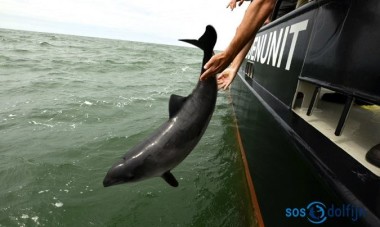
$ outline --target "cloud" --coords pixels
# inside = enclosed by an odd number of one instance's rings
[[[203,33],[206,24],[212,24],[218,30],[218,41],[217,48],[224,49],[232,37],[245,9],[238,9],[231,13],[226,7],[228,0],[213,0],[205,1],[201,0],[183,1],[162,0],[158,1],[146,0],[133,1],[117,0],[67,0],[63,1],[53,0],[0,0],[0,27],[51,32],[112,38],[179,45],[178,38],[195,38]]]

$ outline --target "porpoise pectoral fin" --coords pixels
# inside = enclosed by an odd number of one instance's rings
[[[178,95],[172,94],[170,98],[169,105],[169,117],[171,118],[181,109],[187,98],[187,97],[180,96]]]
[[[180,184],[178,182],[170,171],[166,171],[168,172],[165,172],[162,176],[163,179],[170,185],[174,187],[176,187]]]

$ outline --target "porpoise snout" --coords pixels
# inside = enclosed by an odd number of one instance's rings
[[[126,176],[127,175],[125,165],[121,160],[120,162],[115,164],[107,173],[103,181],[103,186],[106,187],[107,187],[123,183],[127,181],[128,180]]]
[[[114,182],[109,178],[106,177],[103,181],[103,186],[106,187],[112,186]]]

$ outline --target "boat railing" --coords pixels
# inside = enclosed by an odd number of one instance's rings
[[[361,96],[354,93],[341,91],[321,84],[311,82],[300,78],[297,87],[294,97],[292,108],[294,112],[357,160],[377,175],[380,175],[380,169],[378,164],[373,164],[366,156],[376,147],[380,147],[379,143],[380,133],[380,106]]]

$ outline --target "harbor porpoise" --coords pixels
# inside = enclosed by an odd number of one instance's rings
[[[177,95],[171,95],[169,103],[169,119],[147,138],[128,151],[121,160],[115,163],[110,169],[104,179],[103,184],[105,187],[130,182],[135,182],[154,177],[161,177],[170,185],[174,187],[178,187],[178,182],[170,171],[185,159],[197,144],[200,140],[206,129],[212,116],[215,106],[217,95],[217,86],[216,77],[213,76],[203,81],[198,80],[196,87],[189,96],[185,97]],[[203,35],[197,40],[180,40],[194,45],[202,49],[204,53],[202,65],[202,69],[200,75],[204,72],[204,66],[213,55],[213,50],[217,37],[216,31],[212,26],[208,25]]]

